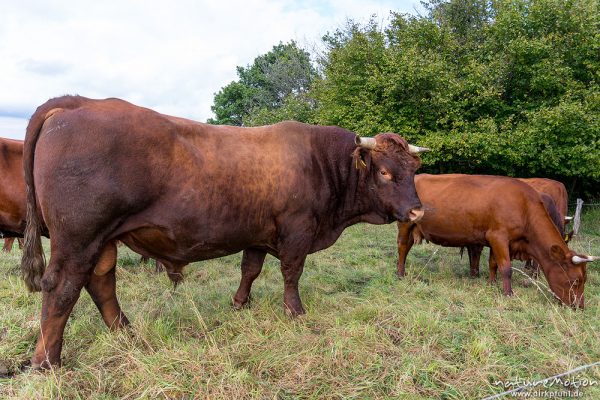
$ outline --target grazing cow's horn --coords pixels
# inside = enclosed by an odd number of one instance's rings
[[[357,135],[355,139],[355,144],[360,147],[371,149],[375,148],[376,144],[376,139],[371,137],[361,137]]]
[[[591,262],[595,261],[600,260],[600,257],[596,256],[586,256],[586,258],[580,257],[576,255],[572,257],[572,260],[573,264],[577,264],[585,262]]]
[[[570,221],[574,218],[571,216],[566,216],[564,217],[565,221]]]
[[[408,145],[409,149],[409,152],[412,154],[417,154],[423,152],[432,151],[429,148],[416,146],[410,144]]]

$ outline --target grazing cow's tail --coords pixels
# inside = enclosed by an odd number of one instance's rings
[[[26,187],[26,201],[27,205],[26,216],[27,222],[24,237],[25,241],[21,265],[22,278],[30,292],[42,291],[41,283],[45,268],[45,259],[41,238],[42,232],[46,229],[37,206],[37,201],[34,183],[33,171],[35,150],[44,122],[53,115],[65,108],[76,108],[84,98],[69,96],[53,99],[40,106],[32,116],[27,127],[26,136],[24,143],[23,156],[24,175]]]

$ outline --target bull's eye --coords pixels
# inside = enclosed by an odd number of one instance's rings
[[[379,171],[382,178],[388,181],[392,180],[392,177],[390,173],[383,169],[382,169]]]

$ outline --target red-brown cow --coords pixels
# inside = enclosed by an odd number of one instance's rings
[[[25,186],[22,161],[23,147],[23,141],[0,138],[0,162],[2,166],[2,172],[0,175],[0,237],[10,238],[19,237],[23,237],[26,222],[25,217]]]
[[[577,254],[569,249],[548,214],[538,193],[527,184],[512,178],[493,176],[452,174],[446,175],[434,175],[422,174],[415,177],[415,182],[419,196],[426,211],[425,216],[417,223],[399,223],[398,244],[399,259],[397,267],[399,277],[404,276],[406,256],[414,242],[413,229],[418,228],[417,233],[430,242],[448,247],[490,246],[502,276],[504,292],[507,296],[512,294],[511,281],[511,259],[534,258],[540,265],[552,290],[563,303],[576,307],[584,307],[584,286],[586,278],[586,263],[599,258]],[[490,279],[495,281],[495,271],[491,271]]]
[[[37,109],[28,124],[24,153],[25,178],[28,189],[28,220],[22,269],[28,288],[43,291],[41,332],[31,363],[35,369],[59,364],[64,327],[82,288],[87,289],[109,327],[116,328],[128,324],[115,295],[116,242],[120,240],[134,250],[149,255],[176,271],[189,262],[215,258],[244,250],[241,283],[235,298],[238,305],[247,301],[252,281],[260,271],[265,255],[269,253],[279,258],[284,281],[284,304],[290,315],[304,314],[298,291],[298,283],[307,254],[332,246],[346,227],[361,222],[379,224],[420,219],[423,213],[414,185],[414,174],[420,164],[416,149],[398,135],[387,133],[364,139],[344,129],[286,122],[264,127],[248,128],[210,125],[165,115],[117,99],[93,100],[75,96],[66,96],[51,100]],[[39,233],[43,216],[52,238],[49,264],[45,271]]]
[[[566,188],[561,182],[545,178],[516,178],[532,187],[540,194],[546,208],[554,224],[564,238],[565,242],[568,244],[573,235],[573,231],[567,234],[565,230],[566,225],[571,217],[567,217],[568,199]],[[471,273],[472,277],[479,277],[479,266],[481,254],[483,250],[483,246],[473,245],[467,247]],[[539,271],[537,263],[527,258],[526,268],[533,277],[537,278]],[[490,264],[490,270],[494,269],[493,264]],[[489,261],[494,261],[491,257]]]

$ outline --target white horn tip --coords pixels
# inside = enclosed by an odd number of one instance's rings
[[[570,221],[574,218],[571,216],[566,216],[563,218],[567,221]]]
[[[596,256],[592,256],[580,257],[576,255],[572,257],[572,260],[573,264],[578,264],[586,262],[593,262],[599,260],[600,260],[600,257]]]
[[[417,154],[423,152],[431,151],[431,149],[430,148],[415,146],[410,144],[408,145],[409,149],[409,152],[413,154]]]

